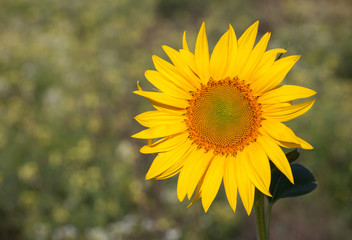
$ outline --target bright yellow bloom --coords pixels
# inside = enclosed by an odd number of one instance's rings
[[[268,157],[276,166],[293,183],[292,171],[284,153],[279,147],[312,149],[311,145],[295,135],[291,129],[282,123],[302,115],[312,107],[314,100],[292,105],[292,100],[310,97],[317,92],[303,87],[291,85],[278,85],[301,56],[295,55],[276,60],[277,54],[287,52],[283,49],[274,49],[265,51],[271,34],[267,32],[254,47],[259,22],[254,22],[238,40],[231,25],[216,45],[209,60],[208,44],[204,22],[198,34],[194,54],[189,50],[186,40],[186,31],[183,37],[183,48],[178,51],[166,46],[162,46],[172,63],[172,64],[156,56],[152,58],[157,71],[149,70],[144,75],[161,92],[148,92],[141,89],[133,93],[147,97],[156,110],[143,113],[135,117],[138,122],[148,128],[132,136],[135,138],[148,139],[148,144],[140,149],[142,153],[158,153],[147,174],[146,179],[165,179],[178,174],[177,196],[181,202],[187,194],[189,200],[195,194],[192,204],[200,198],[205,211],[210,207],[223,180],[227,198],[234,212],[237,204],[237,190],[249,215],[253,206],[255,187],[270,197],[269,188],[272,177]],[[158,140],[153,143],[153,138]]]

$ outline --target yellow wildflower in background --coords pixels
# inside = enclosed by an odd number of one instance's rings
[[[143,113],[135,117],[138,122],[148,128],[132,136],[135,138],[148,139],[148,144],[140,149],[142,153],[158,153],[147,174],[146,179],[165,179],[178,174],[177,195],[181,202],[187,194],[189,200],[195,194],[192,204],[200,198],[205,211],[210,207],[223,181],[227,197],[234,212],[237,204],[237,190],[249,215],[253,206],[255,187],[268,196],[271,179],[271,171],[268,157],[290,181],[294,181],[289,163],[280,147],[312,149],[311,145],[295,135],[291,129],[282,123],[298,117],[310,109],[315,100],[293,105],[292,100],[310,97],[316,92],[303,87],[290,85],[279,85],[289,71],[301,56],[295,55],[276,60],[277,54],[287,52],[283,49],[274,49],[265,51],[271,34],[267,32],[254,47],[258,26],[258,21],[246,30],[238,40],[231,25],[228,30],[217,43],[210,57],[204,22],[198,34],[194,54],[189,50],[186,40],[186,31],[183,37],[183,49],[177,51],[167,46],[162,46],[172,63],[172,64],[156,56],[152,58],[157,71],[149,70],[144,75],[161,92],[148,92],[140,89],[134,93],[148,98],[156,110]],[[153,143],[153,139],[158,139]]]

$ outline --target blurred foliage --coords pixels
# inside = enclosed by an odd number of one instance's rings
[[[0,239],[203,239],[255,239],[254,219],[246,216],[240,203],[236,215],[230,210],[222,191],[208,213],[204,214],[199,203],[187,210],[187,203],[178,203],[176,195],[176,180],[156,181],[145,181],[144,176],[153,157],[140,155],[138,149],[144,142],[130,139],[130,135],[142,129],[132,117],[150,108],[148,102],[132,94],[138,79],[143,87],[152,88],[144,79],[144,70],[152,68],[151,55],[155,54],[165,57],[160,45],[166,44],[179,49],[184,29],[188,31],[189,41],[193,43],[202,20],[206,21],[211,47],[230,22],[239,36],[254,20],[260,19],[260,35],[270,30],[273,34],[268,48],[285,47],[290,54],[302,54],[301,60],[288,76],[285,82],[310,87],[318,92],[316,104],[310,112],[289,124],[298,134],[316,147],[311,151],[301,151],[301,162],[312,170],[319,184],[319,189],[307,197],[278,203],[273,212],[272,223],[272,239],[281,239],[284,233],[287,239],[346,239],[352,235],[352,213],[349,208],[352,201],[352,155],[349,151],[352,133],[352,75],[350,61],[352,54],[352,20],[350,16],[352,5],[350,0],[244,1],[222,0],[218,1],[118,0],[95,1],[91,0],[36,0],[1,0],[0,19]]]

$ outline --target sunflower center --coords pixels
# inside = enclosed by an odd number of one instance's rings
[[[259,129],[261,121],[261,107],[257,102],[257,98],[253,96],[250,88],[244,82],[237,79],[227,78],[219,81],[210,80],[207,85],[202,85],[202,87],[193,93],[193,97],[190,101],[190,106],[187,110],[187,117],[186,121],[191,138],[198,146],[207,150],[213,150],[218,154],[235,154],[247,145],[255,140],[259,134]]]

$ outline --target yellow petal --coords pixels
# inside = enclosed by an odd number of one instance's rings
[[[186,39],[186,31],[184,31],[183,38],[183,49],[189,51],[189,49]]]
[[[166,78],[160,73],[156,71],[150,70],[145,71],[145,76],[148,80],[151,83],[157,88],[164,93],[177,98],[186,99],[190,99],[192,98],[191,94],[187,91],[178,87],[172,82],[168,79]]]
[[[242,150],[242,152],[238,152],[236,157],[235,164],[235,171],[237,184],[239,193],[243,204],[245,208],[248,215],[250,215],[252,208],[254,200],[255,188],[246,173],[243,162],[248,160],[245,154]]]
[[[281,122],[285,122],[291,120],[300,116],[306,112],[311,108],[315,101],[315,99],[311,100],[303,103],[289,106],[282,106],[284,107],[266,109],[265,105],[262,106],[263,114],[264,117],[268,119],[276,120]]]
[[[168,95],[164,93],[155,92],[141,91],[134,91],[133,93],[147,98],[151,101],[153,101],[166,105],[173,107],[180,108],[187,108],[189,105],[189,103],[184,99],[175,98]]]
[[[146,178],[147,179],[155,178],[156,177],[161,174],[174,165],[181,159],[189,148],[191,144],[190,141],[186,141],[184,144],[170,151],[163,153],[159,153],[155,159],[154,159],[152,164],[147,173]]]
[[[169,121],[173,121],[175,118],[181,120],[183,120],[187,117],[183,114],[186,112],[177,112],[179,111],[171,112],[160,110],[156,110],[152,111],[148,111],[140,114],[135,117],[136,120],[142,124],[145,123],[152,122],[156,121],[162,124],[164,124],[168,122]]]
[[[198,164],[197,163],[202,163],[202,157],[205,153],[206,152],[202,149],[194,149],[188,156],[184,163],[182,170],[180,172],[177,185],[177,192],[178,200],[182,202],[188,190],[190,175],[193,174],[193,166]]]
[[[179,52],[169,47],[164,45],[163,48],[166,53],[169,57],[172,62],[178,70],[184,77],[188,82],[196,88],[199,88],[200,86],[200,81],[198,77],[193,73],[190,67],[184,59]]]
[[[179,123],[171,125],[163,125],[147,129],[143,130],[140,132],[131,136],[134,138],[147,139],[156,138],[160,138],[176,134],[186,131],[188,127],[187,126],[185,122],[180,122],[182,123]]]
[[[177,175],[180,171],[182,169],[183,165],[179,165],[178,163],[182,162],[186,159],[181,158],[183,159],[181,159],[174,165],[177,167],[172,167],[167,170],[154,178],[157,180],[162,180],[173,177],[173,176]]]
[[[293,143],[297,145],[298,147],[306,149],[312,149],[312,146],[303,140],[296,136],[292,130],[284,124],[278,121],[272,120],[263,120],[261,124],[263,129],[264,130],[266,134],[279,141],[280,142]]]
[[[238,56],[238,43],[237,38],[232,26],[230,25],[229,24],[228,35],[228,45],[229,43],[228,50],[228,68],[225,73],[225,76],[228,76],[229,78],[233,78],[237,76],[238,75],[235,70],[236,70],[236,67],[238,59],[237,54]]]
[[[136,121],[140,123],[142,125],[148,127],[156,127],[162,125],[172,125],[176,123],[183,122],[186,118],[186,116],[181,114],[177,114],[164,111],[150,111],[140,114],[135,117]]]
[[[298,139],[300,143],[301,148],[306,149],[313,149],[313,146],[309,144],[309,143],[302,139],[296,136]]]
[[[205,175],[202,192],[202,204],[205,212],[207,212],[217,193],[221,184],[224,173],[224,169],[225,165],[226,157],[220,155],[216,155],[210,164],[210,165]]]
[[[181,49],[180,51],[180,55],[185,63],[189,66],[191,70],[196,77],[198,82],[200,83],[203,81],[201,80],[200,80],[198,75],[196,73],[197,70],[196,69],[195,57],[194,54],[189,51]]]
[[[197,187],[195,195],[192,201],[188,206],[187,208],[189,208],[191,206],[197,201],[201,198],[202,191],[204,179],[205,178],[205,174],[203,174],[203,176],[201,178]]]
[[[265,92],[270,90],[276,87],[280,84],[287,74],[298,60],[299,60],[300,56],[298,55],[293,55],[295,56],[291,56],[279,59],[280,60],[275,61],[268,71],[261,76],[258,76],[258,79],[251,84],[252,90],[253,88],[253,93],[258,96]]]
[[[249,57],[252,52],[256,38],[258,29],[259,21],[257,21],[249,27],[238,40],[238,56],[239,62],[238,60],[235,72],[236,71],[239,78],[242,79],[242,76],[239,75],[242,71],[244,67],[247,63],[247,61]]]
[[[238,74],[240,78],[240,79],[247,80],[253,74],[251,73],[255,71],[257,66],[264,55],[266,49],[271,35],[270,33],[266,33],[261,39],[255,47],[250,55],[248,60],[246,64],[243,68]]]
[[[186,112],[186,110],[181,108],[176,107],[167,105],[156,101],[151,99],[148,99],[151,104],[152,104],[155,109],[162,111],[169,112],[175,114],[185,114]],[[138,80],[137,83],[138,91],[143,92],[142,88],[140,86]]]
[[[275,112],[279,109],[283,109],[288,108],[293,106],[292,101],[288,101],[290,102],[281,102],[270,104],[262,104],[262,112],[269,112],[267,113]]]
[[[244,49],[245,48],[252,49],[254,45],[256,37],[258,31],[259,21],[257,21],[254,23],[247,29],[246,30],[239,39],[238,41],[239,47]]]
[[[159,111],[167,112],[173,114],[179,115],[184,114],[186,113],[186,109],[179,108],[170,106],[163,104],[150,100],[149,100],[155,109]]]
[[[155,178],[159,180],[171,177],[175,175],[182,169],[185,162],[188,158],[188,156],[196,150],[197,146],[196,147],[193,143],[193,146],[191,141],[187,140],[186,142],[187,150],[180,159],[163,172],[157,176]]]
[[[246,80],[249,83],[251,83],[257,80],[260,80],[260,76],[261,76],[267,72],[269,72],[268,71],[275,61],[278,55],[276,54],[288,52],[284,49],[272,49],[267,51],[266,51],[255,69],[252,73]]]
[[[263,135],[257,138],[257,143],[263,148],[267,155],[270,159],[281,172],[293,183],[294,183],[292,172],[291,168],[287,159],[285,155],[279,146],[271,139],[267,136]]]
[[[175,66],[164,60],[155,55],[154,54],[152,58],[156,69],[159,72],[166,78],[171,82],[172,82],[177,86],[182,89],[186,91],[193,91],[195,90],[194,86],[191,85],[188,80],[185,79],[178,71]]]
[[[226,160],[226,164],[225,168],[224,179],[223,178],[225,190],[227,197],[229,203],[234,212],[235,212],[237,204],[237,181],[235,175],[235,157],[231,156],[228,156]]]
[[[260,103],[265,104],[271,104],[279,102],[284,102],[291,101],[297,99],[310,97],[316,94],[316,92],[310,89],[304,87],[292,85],[282,85],[272,90],[267,92],[261,96],[258,99]]]
[[[175,148],[184,143],[189,136],[190,135],[186,132],[183,133],[165,138],[158,141],[153,144],[151,144],[144,146],[140,149],[140,152],[145,154],[161,152],[169,151]]]
[[[206,37],[205,23],[203,22],[198,35],[195,48],[195,61],[196,65],[197,73],[201,80],[203,84],[206,84],[209,80],[210,76],[209,69],[209,52],[207,36]]]
[[[278,141],[276,141],[278,145],[286,148],[298,148],[309,149],[313,149],[313,146],[309,144],[309,143],[302,139],[298,137],[297,138],[299,142],[299,143],[288,142],[280,141],[276,140]]]
[[[271,179],[271,171],[269,161],[266,154],[262,148],[255,142],[253,142],[242,151],[246,154],[247,158],[243,163],[245,167],[248,176],[251,181],[255,186],[257,188],[266,195],[271,196],[269,190]]]
[[[197,185],[209,166],[210,163],[214,157],[214,155],[213,151],[209,151],[203,155],[201,159],[201,161],[196,161],[194,165],[191,167],[190,167],[188,171],[190,171],[189,176],[188,188],[187,193],[188,199],[190,199]]]
[[[228,32],[227,30],[220,39],[216,45],[212,53],[210,61],[210,74],[214,80],[220,80],[227,77],[224,73],[227,68],[229,48],[228,50],[229,43]]]

